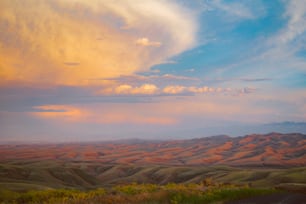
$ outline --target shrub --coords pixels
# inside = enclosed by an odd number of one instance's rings
[[[129,195],[134,195],[142,193],[150,193],[154,192],[158,190],[158,186],[154,184],[139,184],[133,183],[129,185],[124,185],[116,186],[112,189],[120,193],[123,193]]]
[[[207,186],[212,186],[213,185],[213,181],[211,177],[206,177],[208,178],[205,178],[202,182],[203,185],[209,187]]]
[[[17,199],[19,194],[17,192],[13,192],[8,190],[0,190],[0,203],[7,203],[9,201],[13,201]]]

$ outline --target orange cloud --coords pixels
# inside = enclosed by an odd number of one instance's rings
[[[156,85],[152,84],[144,84],[138,87],[134,87],[130,85],[126,84],[122,84],[124,85],[120,85],[113,88],[110,88],[110,87],[97,92],[97,94],[110,94],[129,95],[150,95],[157,94],[159,89]]]
[[[131,93],[134,94],[156,94],[158,90],[158,88],[153,84],[143,84],[142,86],[138,87],[137,87],[134,89],[133,89]]]
[[[129,94],[133,88],[132,86],[128,85],[121,85],[117,87],[116,87],[114,91],[116,94]]]
[[[169,94],[178,94],[184,92],[186,89],[186,87],[182,86],[168,86],[164,88],[163,91],[164,93]]]
[[[153,112],[148,114],[144,115],[135,112],[131,109],[126,107],[122,108],[121,106],[116,109],[115,107],[107,108],[101,106],[83,107],[74,106],[58,105],[47,105],[43,106],[38,106],[33,108],[37,110],[36,112],[31,112],[31,114],[37,117],[46,119],[50,119],[58,121],[70,122],[77,123],[90,123],[113,124],[123,123],[130,124],[148,124],[171,125],[177,123],[177,120],[173,118],[154,114]]]
[[[0,33],[0,78],[5,81],[11,81],[68,85],[86,85],[94,83],[93,78],[100,78],[117,77],[121,75],[130,75],[136,72],[149,70],[150,66],[160,63],[167,58],[183,51],[193,46],[195,40],[196,26],[195,19],[186,9],[167,0],[151,0],[143,1],[139,0],[111,1],[105,0],[97,1],[75,0],[77,1],[63,0],[42,1],[38,0],[17,1],[1,0],[0,6],[0,30],[5,31]],[[139,35],[147,37],[139,39],[136,44],[134,39],[138,39]],[[146,46],[153,46],[148,50]],[[155,41],[148,40],[155,39]]]
[[[42,106],[37,106],[33,108],[37,110],[37,112],[32,112],[30,113],[36,116],[48,119],[59,119],[71,122],[74,122],[82,120],[88,113],[84,111],[72,106],[62,105],[46,105]]]

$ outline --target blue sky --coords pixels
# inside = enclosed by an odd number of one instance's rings
[[[304,0],[286,1],[236,0],[197,0],[193,1],[181,0],[128,0],[115,2],[104,0],[47,0],[42,2],[38,0],[16,1],[5,0],[0,2],[0,75],[0,127],[2,131],[0,141],[69,141],[102,140],[137,137],[143,138],[190,137],[218,134],[227,134],[236,135],[260,132],[261,124],[280,123],[287,120],[303,125],[306,119],[306,5]]]

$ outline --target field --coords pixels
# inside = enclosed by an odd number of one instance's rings
[[[24,145],[16,145],[12,144],[0,146],[0,203],[157,203],[224,203],[252,196],[271,194],[284,195],[284,192],[294,192],[305,198],[306,193],[305,136],[300,134],[280,135],[274,133],[265,136],[255,135],[238,138],[221,137],[180,141],[132,141],[99,143]],[[220,158],[216,160],[206,159],[211,158]],[[242,157],[237,157],[238,153]]]

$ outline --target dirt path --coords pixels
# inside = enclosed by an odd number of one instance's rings
[[[287,192],[289,193],[279,193],[270,195],[266,195],[249,198],[237,201],[232,201],[225,204],[306,204],[306,194],[291,193]]]

